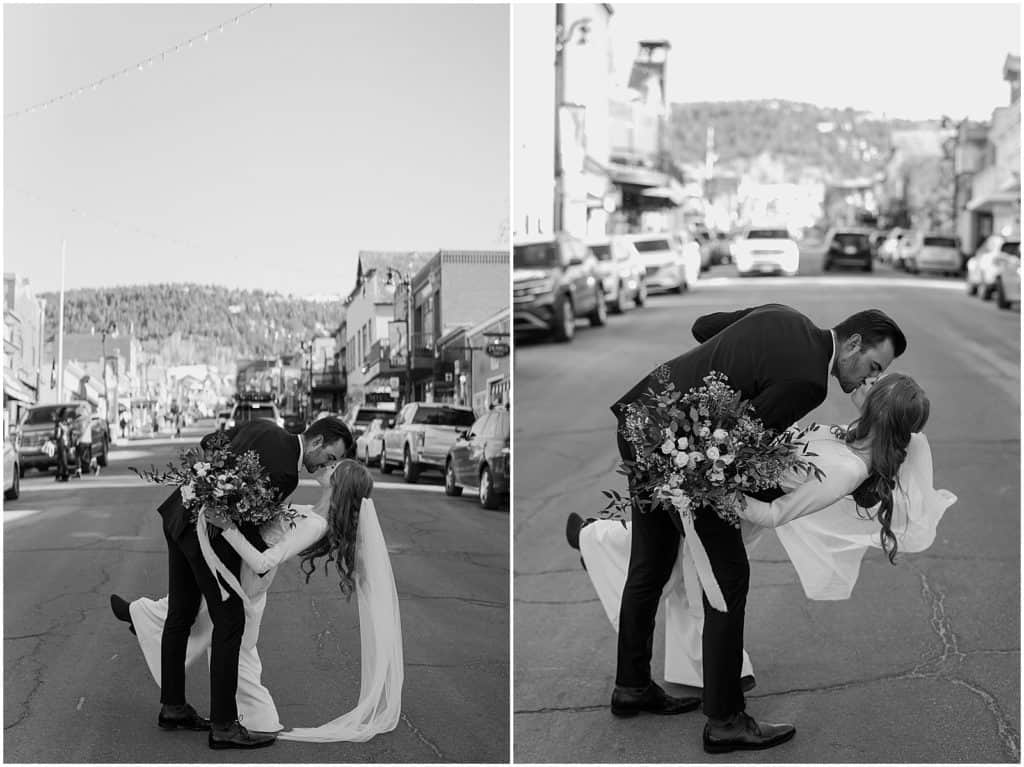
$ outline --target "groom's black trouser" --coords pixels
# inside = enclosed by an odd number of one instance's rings
[[[749,581],[749,564],[740,532],[711,512],[697,515],[695,528],[708,554],[714,573],[725,599],[728,612],[723,613],[712,608],[704,597],[703,658],[703,711],[708,717],[723,719],[746,709],[741,683],[744,618]],[[620,607],[616,685],[630,687],[644,687],[651,681],[651,660],[656,617],[664,586],[670,576],[678,554],[681,531],[678,520],[662,508],[640,512],[633,506],[630,561]],[[619,434],[618,444],[621,457],[633,460],[632,448]]]
[[[164,531],[169,550],[169,571],[168,610],[161,641],[161,703],[173,705],[185,702],[185,663],[188,639],[202,598],[205,597],[213,627],[210,661],[211,700],[210,719],[216,724],[229,724],[237,719],[236,694],[237,690],[239,653],[245,625],[244,607],[239,597],[228,589],[231,598],[222,601],[216,578],[203,559],[195,527],[191,524],[178,540],[167,532],[166,522]],[[237,578],[240,572],[240,556],[220,535],[211,541],[214,552]]]

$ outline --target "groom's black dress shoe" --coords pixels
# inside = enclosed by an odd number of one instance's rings
[[[579,550],[579,538],[580,532],[585,523],[583,519],[579,514],[573,512],[567,517],[565,533],[568,544],[574,549]]]
[[[158,717],[158,724],[161,729],[172,730],[182,729],[196,731],[203,731],[210,730],[211,726],[210,721],[199,715],[192,706],[186,703],[181,706],[170,706],[164,703]]]
[[[208,737],[208,744],[211,749],[248,749],[266,747],[275,743],[277,735],[273,733],[262,733],[250,732],[236,720],[227,729],[211,728]]]
[[[110,596],[111,608],[116,618],[119,620],[129,623],[129,628],[132,634],[137,634],[131,618],[129,607],[129,603],[118,595],[114,594]]]
[[[705,725],[703,736],[703,745],[706,753],[724,753],[736,750],[758,750],[770,748],[786,742],[795,736],[795,726],[788,724],[779,724],[759,723],[742,711],[730,725],[715,724],[710,721]]]
[[[657,684],[651,682],[647,687],[641,690],[616,686],[612,696],[611,709],[613,715],[621,717],[631,717],[643,712],[664,715],[672,715],[684,713],[697,709],[701,702],[701,698],[695,697],[677,698],[669,695]]]

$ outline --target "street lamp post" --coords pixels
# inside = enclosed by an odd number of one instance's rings
[[[404,390],[404,404],[407,404],[413,400],[412,367],[413,342],[412,337],[412,282],[408,276],[389,268],[387,276],[386,284],[393,286],[400,284],[405,289],[406,299],[405,324],[406,328],[406,358],[405,362],[406,372],[406,378]]]
[[[106,412],[103,419],[109,424],[111,420],[111,408],[109,398],[107,375],[107,357],[105,349],[105,342],[107,335],[115,333],[117,329],[116,323],[111,320],[101,331],[102,370],[103,376],[103,381],[104,401]]]
[[[555,77],[554,170],[554,195],[553,232],[559,232],[563,229],[564,207],[564,172],[561,145],[561,109],[564,98],[565,79],[564,70],[564,48],[578,28],[581,34],[581,43],[585,41],[585,36],[589,31],[590,18],[581,18],[574,21],[566,31],[564,27],[564,4],[558,2],[555,7]]]

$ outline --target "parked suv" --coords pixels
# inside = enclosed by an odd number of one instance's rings
[[[501,497],[510,494],[510,415],[508,409],[500,408],[489,411],[475,421],[470,428],[459,434],[448,454],[445,470],[445,493],[450,496],[461,496],[464,487],[477,488],[480,505],[488,509],[495,509],[499,507]]]
[[[285,422],[276,404],[269,401],[244,401],[236,404],[233,409],[230,417],[227,422],[227,428],[232,428],[246,422],[257,420],[272,420],[279,426],[284,428]]]
[[[647,299],[646,270],[633,243],[619,235],[592,240],[588,244],[598,261],[597,267],[608,307],[613,313],[620,314],[630,307],[642,307]]]
[[[394,420],[397,414],[395,402],[386,402],[367,405],[353,405],[342,418],[351,431],[354,440],[358,441],[367,431],[374,420],[380,419],[385,429],[387,424]],[[361,453],[357,453],[357,457],[365,455]],[[377,453],[374,453],[373,458],[377,459]]]
[[[443,472],[449,451],[460,433],[471,427],[475,420],[472,408],[442,403],[412,402],[402,408],[394,422],[394,426],[383,433],[383,450],[380,463],[381,473],[388,474],[396,466],[402,466],[405,482],[415,483],[423,470],[432,469]]]
[[[608,318],[605,297],[597,270],[597,261],[590,249],[580,240],[563,233],[552,237],[517,241],[513,249],[513,302],[514,328],[516,332],[540,331],[552,333],[556,341],[567,342],[574,338],[576,318],[587,317],[592,326],[603,326]]]
[[[823,261],[823,272],[838,266],[851,266],[856,267],[863,271],[870,272],[873,268],[873,260],[870,236],[867,231],[856,229],[838,229],[830,232],[827,238],[825,255]]]
[[[91,405],[83,401],[72,401],[67,402],[34,406],[28,409],[20,425],[19,469],[22,476],[27,468],[35,468],[44,471],[57,466],[57,459],[43,451],[43,445],[52,438],[56,421],[59,416],[72,419],[71,446],[77,443],[79,426],[88,420],[92,431],[92,453],[99,467],[107,467],[110,442],[110,436],[108,426],[102,418],[94,414]]]

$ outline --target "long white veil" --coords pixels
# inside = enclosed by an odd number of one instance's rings
[[[369,499],[362,499],[357,537],[355,578],[361,641],[361,682],[358,703],[350,712],[317,727],[292,729],[279,734],[279,739],[309,742],[366,741],[378,734],[391,731],[397,726],[401,712],[401,695],[404,676],[402,634],[397,592],[389,556],[373,502]]]

